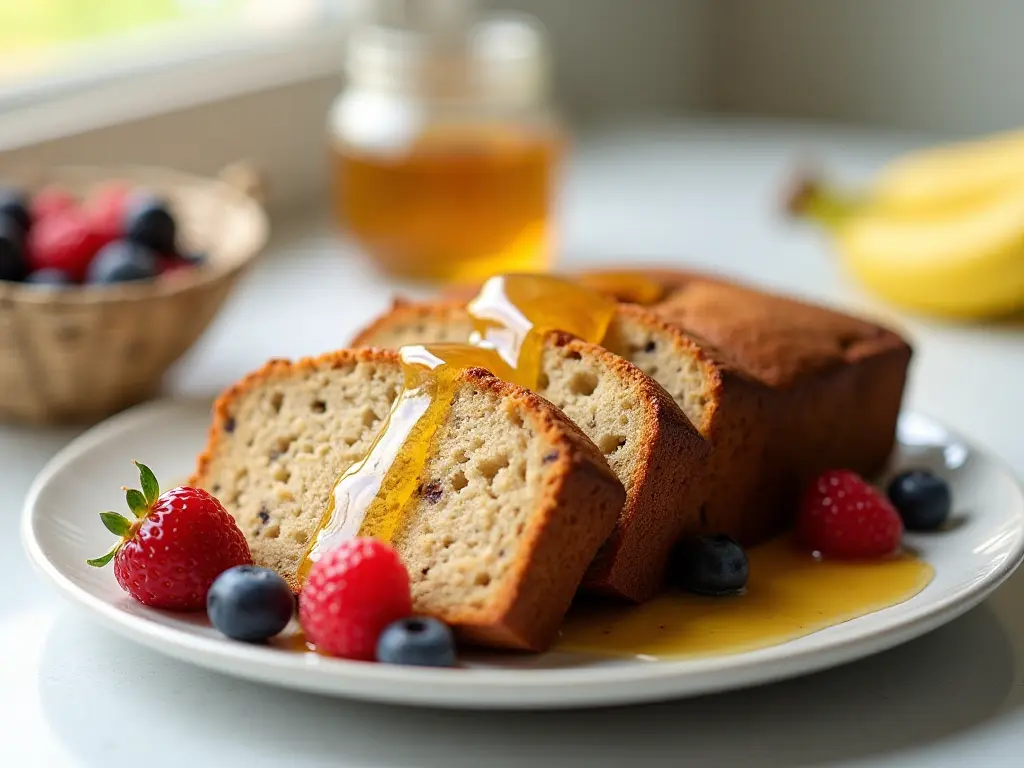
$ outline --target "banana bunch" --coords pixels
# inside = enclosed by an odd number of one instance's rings
[[[845,196],[813,180],[805,180],[789,201],[792,213],[815,220],[831,232],[846,268],[867,288],[895,304],[920,313],[949,317],[979,319],[1003,315],[1024,309],[1024,130],[962,143],[947,145],[907,154],[883,168],[869,189],[855,197]]]

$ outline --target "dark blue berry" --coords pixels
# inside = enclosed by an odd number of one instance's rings
[[[11,281],[22,281],[28,272],[23,245],[23,236],[18,224],[5,216],[0,216],[0,280]]]
[[[86,283],[103,284],[152,279],[159,273],[159,259],[153,251],[145,246],[124,240],[119,240],[106,245],[98,252],[89,265],[86,278]]]
[[[292,591],[282,577],[271,570],[254,566],[243,565],[233,567],[219,575],[210,588],[207,595],[207,614],[214,627],[230,638],[247,642],[263,642],[281,632],[292,618],[295,602]]]
[[[451,667],[456,665],[456,653],[453,633],[447,625],[440,621],[427,617],[412,617],[393,622],[383,631],[378,640],[376,648],[376,657],[378,662],[395,664],[436,667]]]
[[[748,558],[742,547],[730,537],[725,535],[696,535],[682,538],[673,549],[669,565],[669,580],[672,585],[695,593],[709,595],[726,595],[739,593],[745,588],[749,574]]]
[[[893,478],[888,485],[887,492],[889,498],[899,513],[907,530],[922,531],[934,530],[943,525],[951,513],[952,499],[950,490],[946,481],[927,470],[916,469],[904,472]]]
[[[0,189],[0,216],[7,218],[15,223],[23,236],[28,233],[32,223],[32,218],[30,213],[26,195],[20,190],[13,188]]]
[[[165,201],[149,195],[141,195],[130,200],[126,208],[124,230],[128,240],[145,246],[161,254],[169,255],[176,253],[177,224]]]
[[[52,268],[46,268],[32,272],[26,277],[25,282],[31,284],[42,286],[66,286],[73,285],[75,281],[70,274],[63,270]]]

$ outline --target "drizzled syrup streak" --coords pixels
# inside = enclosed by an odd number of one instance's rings
[[[617,308],[615,300],[598,292],[572,282],[549,275],[510,275],[493,278],[485,283],[478,294],[467,306],[474,328],[469,343],[475,346],[493,348],[514,371],[513,382],[531,389],[537,388],[545,337],[552,331],[563,331],[588,342],[601,343]]]
[[[403,387],[381,429],[365,455],[338,478],[322,520],[297,573],[302,582],[320,555],[343,540],[357,536],[373,536],[390,542],[401,527],[407,506],[420,487],[434,434],[447,416],[462,373],[467,368],[483,368],[502,379],[536,390],[540,375],[544,338],[551,331],[560,330],[596,344],[602,340],[615,312],[615,300],[565,280],[546,275],[521,275],[498,276],[487,281],[468,307],[475,329],[467,343],[405,346],[399,352],[404,376]]]

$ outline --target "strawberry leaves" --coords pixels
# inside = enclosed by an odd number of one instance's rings
[[[116,535],[122,537],[128,536],[131,530],[132,523],[126,518],[116,512],[100,512],[100,518],[107,530]]]
[[[101,557],[85,561],[90,565],[96,567],[103,567],[113,559],[124,543],[133,537],[148,515],[153,505],[159,497],[159,484],[152,470],[138,461],[134,462],[139,471],[141,490],[124,488],[127,505],[135,518],[134,522],[121,514],[109,511],[100,513],[101,521],[106,529],[120,538],[111,550]]]
[[[150,468],[136,461],[133,463],[138,467],[140,474],[140,484],[147,503],[149,505],[153,505],[159,496],[159,484],[154,474]]]
[[[104,555],[98,558],[86,560],[87,564],[94,567],[102,567],[109,563],[120,549],[122,541],[118,543],[118,544]]]
[[[126,489],[126,500],[129,508],[137,519],[142,519],[148,514],[149,506],[142,492],[135,489]]]

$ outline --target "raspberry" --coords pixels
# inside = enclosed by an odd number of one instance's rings
[[[42,269],[59,269],[71,275],[74,280],[79,282],[83,280],[93,256],[106,243],[103,236],[94,231],[87,216],[77,208],[48,216],[35,223],[29,234],[28,249],[31,271]]]
[[[33,222],[38,222],[53,215],[64,213],[77,208],[78,201],[69,191],[57,186],[48,186],[36,193],[32,199],[30,205]]]
[[[854,472],[843,470],[831,470],[820,474],[805,492],[800,508],[798,522],[798,536],[802,544],[828,557],[856,559],[881,557],[892,554],[900,548],[903,526],[900,516],[886,497]]]
[[[358,660],[373,661],[378,637],[388,625],[411,614],[412,608],[408,573],[393,549],[377,539],[364,537],[347,540],[326,553],[311,569],[299,598],[300,621],[307,637],[320,650],[331,655]]]
[[[130,191],[128,187],[123,184],[114,182],[103,186],[94,191],[86,202],[83,207],[91,227],[98,238],[102,238],[104,244],[109,243],[124,236],[124,221],[126,214],[127,202]]]
[[[155,608],[178,611],[197,611],[205,609],[209,587],[221,573],[237,565],[252,564],[251,553],[243,534],[218,500],[204,490],[179,486],[160,495],[156,478],[146,466],[138,463],[142,491],[126,489],[126,498],[136,520],[132,521],[114,512],[104,512],[100,515],[105,527],[122,538],[106,555],[87,562],[101,568],[113,558],[115,576],[120,586],[139,602]]]

